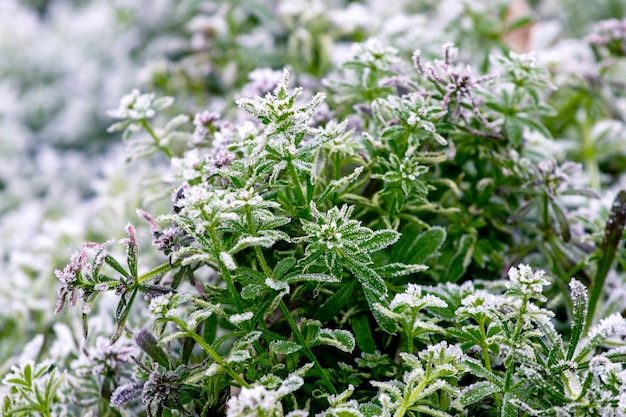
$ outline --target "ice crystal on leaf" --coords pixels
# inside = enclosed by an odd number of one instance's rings
[[[545,301],[545,297],[542,295],[543,287],[549,285],[550,283],[547,279],[543,278],[545,272],[541,270],[534,272],[529,265],[520,264],[518,267],[511,267],[508,272],[509,282],[506,284],[510,291],[524,295],[529,299],[534,298],[541,301]]]
[[[269,137],[276,135],[294,135],[302,139],[305,134],[312,132],[312,128],[308,127],[308,123],[314,111],[323,101],[326,96],[322,93],[318,93],[304,106],[299,108],[295,108],[295,104],[298,97],[302,92],[302,88],[295,88],[291,94],[288,90],[289,78],[289,72],[285,69],[280,81],[272,93],[268,93],[264,97],[244,98],[237,100],[238,105],[266,125],[265,134]]]
[[[622,338],[626,338],[626,320],[619,313],[615,313],[603,319],[597,324],[590,329],[588,336],[591,339],[599,338],[600,339],[605,339],[617,337]]]

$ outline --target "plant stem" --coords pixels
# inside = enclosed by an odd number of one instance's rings
[[[518,344],[518,340],[523,326],[523,317],[526,312],[528,300],[528,295],[524,295],[519,312],[517,316],[517,321],[513,337],[512,344],[512,349],[516,348]],[[511,388],[512,381],[512,377],[514,372],[515,367],[513,366],[514,360],[514,352],[510,352],[510,355],[505,362],[506,372],[505,381],[504,392],[509,392]]]
[[[244,387],[249,388],[250,386],[244,379],[233,370],[232,370],[228,364],[224,362],[220,355],[201,337],[194,331],[189,331],[186,327],[185,323],[181,320],[177,318],[173,318],[172,320],[203,348],[215,361],[218,365],[223,366],[229,375],[239,384]]]
[[[171,265],[169,263],[165,263],[139,276],[136,283],[140,284],[158,275],[166,272],[171,269]]]
[[[263,272],[267,276],[265,277],[271,278],[273,274],[272,270],[268,266],[263,253],[259,245],[254,247],[255,254]],[[245,210],[246,212],[246,217],[249,229],[250,229],[250,234],[255,237],[258,236],[255,224],[253,218],[251,209],[249,205],[247,205]]]
[[[487,337],[486,333],[485,324],[485,317],[481,317],[481,320],[478,320],[479,327],[483,341],[481,345],[482,352],[484,364],[486,369],[491,373],[493,373],[493,368],[492,370],[491,364],[488,347],[485,342]],[[494,393],[494,398],[495,404],[499,410],[501,406],[501,401],[499,393]]]
[[[288,168],[294,188],[295,195],[298,203],[303,208],[304,212],[304,218],[309,218],[309,208],[302,186],[300,178],[298,176],[296,169],[291,160],[288,160],[287,163]]]
[[[585,163],[587,173],[589,174],[591,188],[598,191],[600,190],[600,177],[597,160],[595,153],[593,141],[591,135],[591,124],[588,113],[585,117],[585,121],[580,124],[581,135],[582,139],[582,149],[583,159]]]
[[[336,395],[337,391],[329,380],[326,370],[322,368],[317,359],[307,344],[305,339],[286,305],[282,299],[281,299],[279,304],[280,308],[292,331],[296,342],[302,346],[306,355],[313,363],[315,367],[321,375],[323,381],[327,386],[332,395]]]
[[[148,133],[152,138],[156,144],[157,148],[164,152],[170,159],[174,156],[170,150],[168,148],[161,145],[161,141],[152,128],[151,128],[146,119],[141,119],[140,122],[142,126]]]
[[[431,380],[430,375],[430,364],[428,364],[424,377],[416,389],[411,389],[411,394],[409,397],[405,397],[401,407],[396,413],[393,417],[403,417],[406,413],[410,406],[416,401],[418,396],[421,394],[425,387],[429,384]]]
[[[207,229],[212,242],[212,244],[218,266],[220,274],[226,284],[227,288],[233,299],[238,313],[242,313],[243,310],[241,302],[240,295],[236,288],[228,267],[224,264],[220,258],[220,246],[219,241],[215,233],[214,228]]]

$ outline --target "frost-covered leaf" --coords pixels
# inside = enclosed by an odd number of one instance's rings
[[[373,269],[383,277],[388,278],[392,278],[401,276],[410,275],[427,270],[428,266],[420,264],[414,264],[408,265],[401,263],[395,262],[397,263],[391,263],[385,264],[379,267]]]
[[[326,274],[308,273],[303,273],[299,274],[293,274],[283,277],[284,281],[291,284],[293,283],[305,281],[315,281],[321,283],[333,283],[340,282],[340,279],[336,278],[335,276]]]
[[[391,230],[376,230],[373,234],[368,240],[364,242],[359,245],[361,249],[370,252],[374,252],[385,248],[393,244],[399,239],[400,235],[398,232]]]
[[[460,397],[460,401],[463,406],[471,405],[479,401],[488,396],[500,391],[500,387],[488,381],[480,381],[465,388],[462,392]]]
[[[244,249],[248,247],[252,247],[257,246],[269,248],[269,247],[273,246],[276,241],[274,238],[265,236],[248,236],[238,240],[236,244],[229,250],[229,254],[233,255]]]
[[[229,363],[237,363],[244,362],[251,358],[251,356],[250,352],[246,349],[243,349],[239,350],[235,350],[231,351],[229,355],[225,360]]]
[[[569,283],[572,301],[571,333],[566,358],[568,361],[572,358],[578,344],[581,335],[586,323],[588,296],[586,287],[580,282],[572,278]]]
[[[304,347],[295,342],[289,341],[273,341],[270,346],[270,350],[277,354],[289,355],[302,349]]]
[[[345,352],[350,353],[354,350],[356,344],[354,337],[350,332],[346,330],[336,329],[326,329],[324,328],[319,330],[319,335],[317,339],[317,343],[326,345],[333,346]]]

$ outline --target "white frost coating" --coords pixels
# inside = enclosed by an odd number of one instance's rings
[[[447,303],[440,298],[430,294],[422,295],[422,290],[420,285],[410,283],[407,287],[406,291],[396,295],[390,304],[390,307],[393,311],[397,306],[406,305],[412,307],[418,307],[422,308],[429,307],[439,307],[443,308],[447,307]]]
[[[582,303],[587,304],[588,296],[587,290],[585,286],[579,281],[573,278],[570,281],[569,285],[571,293],[572,299],[575,303]]]
[[[589,331],[589,338],[592,339],[597,337],[601,338],[622,337],[626,336],[626,320],[619,313],[615,313],[603,319],[597,324]]]
[[[226,252],[221,252],[220,255],[220,261],[225,265],[228,270],[232,271],[236,269],[236,265],[234,260],[231,255]]]
[[[247,313],[238,314],[234,314],[229,317],[229,321],[235,325],[240,323],[251,319],[254,315],[252,312],[245,312]]]

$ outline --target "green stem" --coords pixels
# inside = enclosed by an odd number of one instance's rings
[[[165,263],[139,276],[137,282],[139,284],[151,279],[158,275],[166,272],[171,269],[171,265],[169,263]]]
[[[298,176],[296,169],[291,160],[288,160],[287,163],[288,168],[294,188],[294,190],[298,205],[299,205],[303,208],[305,216],[302,217],[309,218],[309,208],[302,186],[300,178]]]
[[[272,270],[268,266],[263,253],[259,245],[254,247],[255,254],[263,272],[267,276],[265,277],[271,278],[273,274]],[[256,226],[253,219],[251,208],[247,205],[245,209],[248,226],[250,230],[250,234],[255,237],[258,236],[257,233]]]
[[[182,329],[195,341],[214,359],[216,363],[224,368],[228,374],[232,377],[235,382],[244,387],[249,388],[250,386],[244,379],[233,370],[232,370],[228,364],[224,362],[220,355],[201,337],[197,333],[193,331],[189,331],[186,327],[185,323],[181,320],[177,318],[172,318],[173,321]]]
[[[237,313],[242,313],[243,311],[240,295],[236,288],[228,267],[224,264],[220,258],[220,248],[221,246],[213,228],[209,228],[208,232],[212,242],[220,274],[226,284],[227,288],[233,299],[236,307]]]
[[[517,316],[517,321],[514,333],[513,338],[512,348],[515,349],[518,344],[523,324],[523,317],[526,312],[528,300],[528,296],[526,294],[522,300],[520,310]],[[511,388],[512,382],[512,378],[515,368],[513,365],[514,361],[513,351],[505,362],[506,372],[504,391],[509,392]]]
[[[415,390],[411,390],[411,394],[409,397],[405,397],[400,409],[396,413],[393,417],[403,417],[406,413],[406,412],[413,404],[432,379],[430,377],[430,364],[429,364],[423,379]]]
[[[334,156],[333,166],[334,168],[334,180],[339,180],[341,176],[341,155],[337,152]]]
[[[592,126],[588,114],[583,122],[580,126],[582,141],[582,151],[586,169],[590,179],[590,187],[595,190],[600,191],[600,177],[597,159],[595,153],[593,141],[591,134],[591,130]]]
[[[491,364],[488,347],[486,343],[486,338],[487,338],[485,326],[485,317],[481,317],[481,320],[478,321],[479,327],[481,334],[483,342],[481,345],[482,352],[484,364],[486,369],[491,373],[493,373],[493,368],[492,370]],[[494,400],[498,409],[500,409],[501,405],[501,401],[499,393],[494,393]]]
[[[170,150],[168,148],[161,145],[161,141],[152,128],[151,128],[146,119],[141,119],[140,122],[142,126],[148,133],[151,136],[154,141],[157,148],[164,152],[170,159],[174,156]]]
[[[297,343],[302,346],[306,355],[313,363],[315,368],[321,375],[323,381],[327,386],[331,394],[336,395],[337,391],[336,390],[330,381],[326,371],[321,365],[306,342],[306,341],[290,312],[283,300],[281,298],[279,305],[281,310],[291,329]]]

